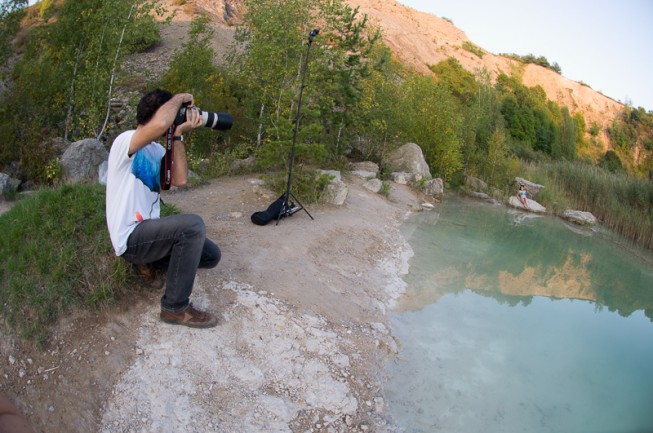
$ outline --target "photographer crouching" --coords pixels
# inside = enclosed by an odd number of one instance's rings
[[[183,135],[201,126],[208,126],[205,113],[193,106],[193,95],[185,93],[173,95],[166,91],[157,89],[144,95],[137,106],[137,129],[123,132],[114,140],[109,154],[106,195],[106,218],[112,244],[116,254],[132,264],[140,275],[152,286],[162,287],[161,272],[167,271],[165,292],[161,299],[160,319],[167,323],[199,328],[208,328],[218,325],[217,315],[196,309],[189,300],[198,268],[214,268],[220,260],[221,252],[217,245],[206,237],[204,221],[198,216],[189,214],[160,217],[160,190],[169,188],[169,184],[181,186],[186,184],[188,175],[186,152],[183,141]],[[154,141],[166,136],[166,147]]]

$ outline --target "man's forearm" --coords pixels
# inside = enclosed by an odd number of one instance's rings
[[[154,115],[152,119],[160,130],[160,131],[153,139],[163,134],[173,123],[181,106],[184,102],[188,102],[192,101],[192,95],[185,93],[183,94],[176,94],[168,101],[160,107]]]
[[[173,144],[173,156],[172,179],[172,184],[176,186],[182,186],[186,185],[188,176],[188,169],[186,152],[184,144],[182,141],[175,141]]]

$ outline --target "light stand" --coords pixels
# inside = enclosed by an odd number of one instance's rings
[[[291,191],[293,165],[294,161],[296,140],[300,121],[300,113],[302,101],[303,90],[305,86],[305,80],[309,56],[311,46],[315,36],[319,33],[319,29],[313,29],[309,35],[305,61],[303,65],[302,80],[299,94],[297,111],[295,127],[293,133],[293,137],[290,156],[289,170],[287,184],[287,188],[284,194],[284,200],[278,215],[276,225],[278,225],[282,216],[289,216],[302,209],[303,209],[312,220],[315,220],[308,211],[294,195]],[[289,205],[289,198],[292,197],[297,204],[297,206],[293,205]]]

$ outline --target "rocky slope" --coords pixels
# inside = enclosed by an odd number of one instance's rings
[[[393,0],[348,0],[351,6],[357,7],[375,21],[383,29],[385,43],[390,46],[397,57],[403,62],[424,73],[430,73],[428,66],[433,65],[449,57],[455,57],[469,72],[484,67],[495,77],[501,73],[511,75],[521,73],[524,84],[530,87],[539,85],[543,88],[549,98],[562,106],[567,106],[572,113],[582,112],[588,124],[596,122],[604,127],[610,124],[614,118],[623,108],[622,104],[580,83],[566,78],[548,69],[532,64],[523,66],[514,60],[485,51],[482,58],[462,48],[463,42],[470,41],[465,33],[446,20],[402,5]],[[603,137],[603,142],[608,143],[607,137]]]

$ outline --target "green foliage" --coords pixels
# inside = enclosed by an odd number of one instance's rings
[[[0,154],[2,164],[18,158],[27,176],[34,179],[42,179],[43,175],[34,159],[40,158],[40,167],[53,156],[40,149],[39,139],[62,135],[71,141],[92,136],[100,136],[103,132],[115,73],[126,51],[122,40],[128,41],[132,48],[145,41],[151,41],[159,27],[149,14],[157,8],[157,1],[137,0],[97,0],[92,2],[65,0],[56,9],[56,19],[31,29],[20,60],[16,63],[12,72],[13,84],[12,90],[0,102],[0,126],[4,127],[6,140],[3,144],[12,150],[3,149]]]
[[[561,67],[554,61],[552,65],[544,56],[536,56],[532,54],[529,54],[522,56],[515,54],[505,54],[504,52],[503,56],[516,60],[522,63],[527,64],[532,63],[544,67],[553,71],[561,75]]]
[[[132,53],[143,52],[153,47],[161,41],[160,29],[160,25],[153,15],[145,15],[140,18],[137,26],[138,31],[126,33],[123,43],[125,52],[128,53]]]
[[[445,82],[449,87],[454,95],[460,99],[464,103],[468,105],[475,99],[479,89],[479,85],[472,74],[462,67],[458,60],[453,57],[450,57],[445,60],[441,61],[437,65],[429,67],[437,76],[441,80]]]
[[[492,135],[488,141],[487,146],[487,154],[485,162],[482,166],[484,177],[490,185],[500,185],[508,181],[506,174],[508,170],[508,164],[510,160],[508,157],[509,151],[508,143],[506,135],[503,130],[497,129]]]
[[[323,132],[323,140],[335,156],[343,152],[343,139],[358,117],[357,104],[361,97],[362,81],[369,73],[367,60],[379,33],[368,32],[367,16],[360,17],[357,9],[350,8],[343,0],[322,0],[311,3],[304,0],[282,1],[245,1],[247,12],[244,18],[246,26],[236,32],[236,42],[229,58],[232,72],[239,76],[239,81],[248,83],[249,90],[245,95],[248,121],[257,122],[257,147],[268,141],[279,141],[293,129],[306,54],[310,53],[310,61],[307,67],[307,84],[303,91],[302,125],[319,124]],[[306,36],[313,27],[320,27],[320,33],[309,52]]]
[[[283,171],[289,166],[292,140],[282,140],[284,141],[268,142],[256,149],[257,164],[260,169],[267,170],[278,170]],[[305,165],[312,165],[324,163],[327,155],[327,151],[325,145],[315,144],[305,144],[299,139],[295,146],[295,156],[294,163],[295,167],[301,167]]]
[[[463,119],[458,101],[451,93],[447,85],[430,77],[411,75],[401,83],[399,91],[399,98],[395,117],[392,121],[392,126],[397,135],[405,142],[415,142],[422,148],[425,158],[431,169],[432,175],[448,179],[462,167],[462,158],[460,136]]]
[[[539,86],[531,88],[526,87],[516,78],[501,74],[497,80],[497,89],[503,96],[502,111],[512,137],[530,147],[534,150],[557,159],[565,159],[572,160],[576,158],[578,153],[578,143],[582,141],[582,135],[584,131],[584,118],[571,115],[566,107],[561,108],[554,102],[547,100],[544,90]]]
[[[12,55],[11,41],[17,33],[20,27],[20,22],[25,14],[25,8],[27,5],[27,0],[3,0],[0,4],[0,64],[4,64],[8,58]]]
[[[55,0],[42,0],[39,9],[39,15],[43,20],[47,21],[51,18],[54,13]]]
[[[497,132],[505,131],[504,125],[505,121],[500,110],[499,94],[492,86],[490,74],[487,70],[480,70],[476,76],[477,90],[463,99],[466,103],[463,109],[464,121],[461,133],[462,145],[461,149],[463,156],[465,174],[484,178],[489,181],[488,176],[494,177],[497,172],[491,173],[486,173],[490,139]],[[505,137],[506,146],[511,147],[511,137],[505,134],[501,134]]]
[[[94,308],[111,299],[127,281],[128,275],[126,265],[115,257],[108,236],[104,206],[104,188],[99,185],[76,185],[54,190],[44,190],[19,202],[8,212],[0,216],[0,295],[3,300],[0,310],[11,326],[19,330],[25,338],[42,342],[46,340],[48,326],[52,324],[58,316],[76,305]]]
[[[462,46],[462,48],[476,55],[477,57],[482,58],[484,55],[484,51],[470,41],[465,41]]]
[[[561,159],[572,160],[576,159],[577,153],[577,143],[579,135],[579,127],[577,119],[572,118],[567,107],[563,107],[562,111],[562,118],[558,125],[556,138],[552,145],[551,155],[555,159]]]
[[[606,170],[614,173],[623,171],[624,169],[620,159],[616,152],[612,151],[613,150],[608,150],[602,157],[599,161],[598,165]]]
[[[616,119],[615,119],[612,124],[608,129],[608,133],[611,142],[614,146],[626,149],[631,149],[633,144],[630,132],[628,126]]]
[[[601,130],[601,126],[597,123],[596,122],[592,122],[590,126],[589,132],[592,137],[597,137]]]
[[[159,86],[173,93],[187,92],[193,94],[195,104],[203,110],[214,112],[228,112],[233,116],[237,118],[240,112],[239,108],[231,94],[231,87],[228,83],[228,77],[214,64],[215,52],[211,45],[214,33],[209,27],[210,19],[206,16],[200,16],[192,21],[188,39],[174,55],[168,70],[161,80]],[[217,152],[226,150],[225,136],[213,130],[206,128],[201,128],[194,131],[186,143],[191,158],[199,158],[208,157]],[[234,128],[229,133],[238,135],[242,132],[242,122],[235,122]]]
[[[620,116],[614,119],[608,130],[610,141],[615,151],[619,153],[622,158],[622,162],[628,167],[629,171],[639,174],[641,176],[648,176],[652,167],[651,162],[653,159],[653,112],[647,112],[641,107],[636,109],[626,106]],[[634,158],[637,154],[637,160]]]
[[[322,202],[328,186],[332,180],[333,176],[325,173],[321,173],[317,171],[299,167],[299,170],[293,170],[292,187],[293,194],[301,198],[302,203],[317,203]],[[264,176],[267,185],[277,194],[282,194],[287,189],[287,173],[277,172]]]
[[[395,137],[390,130],[390,124],[395,115],[399,93],[395,72],[396,67],[392,62],[392,57],[390,49],[386,45],[376,44],[370,54],[370,61],[373,65],[368,76],[362,83],[359,102],[356,107],[359,121],[352,125],[352,133],[355,145],[351,156],[363,160],[370,160],[380,163],[384,157],[393,147]]]

